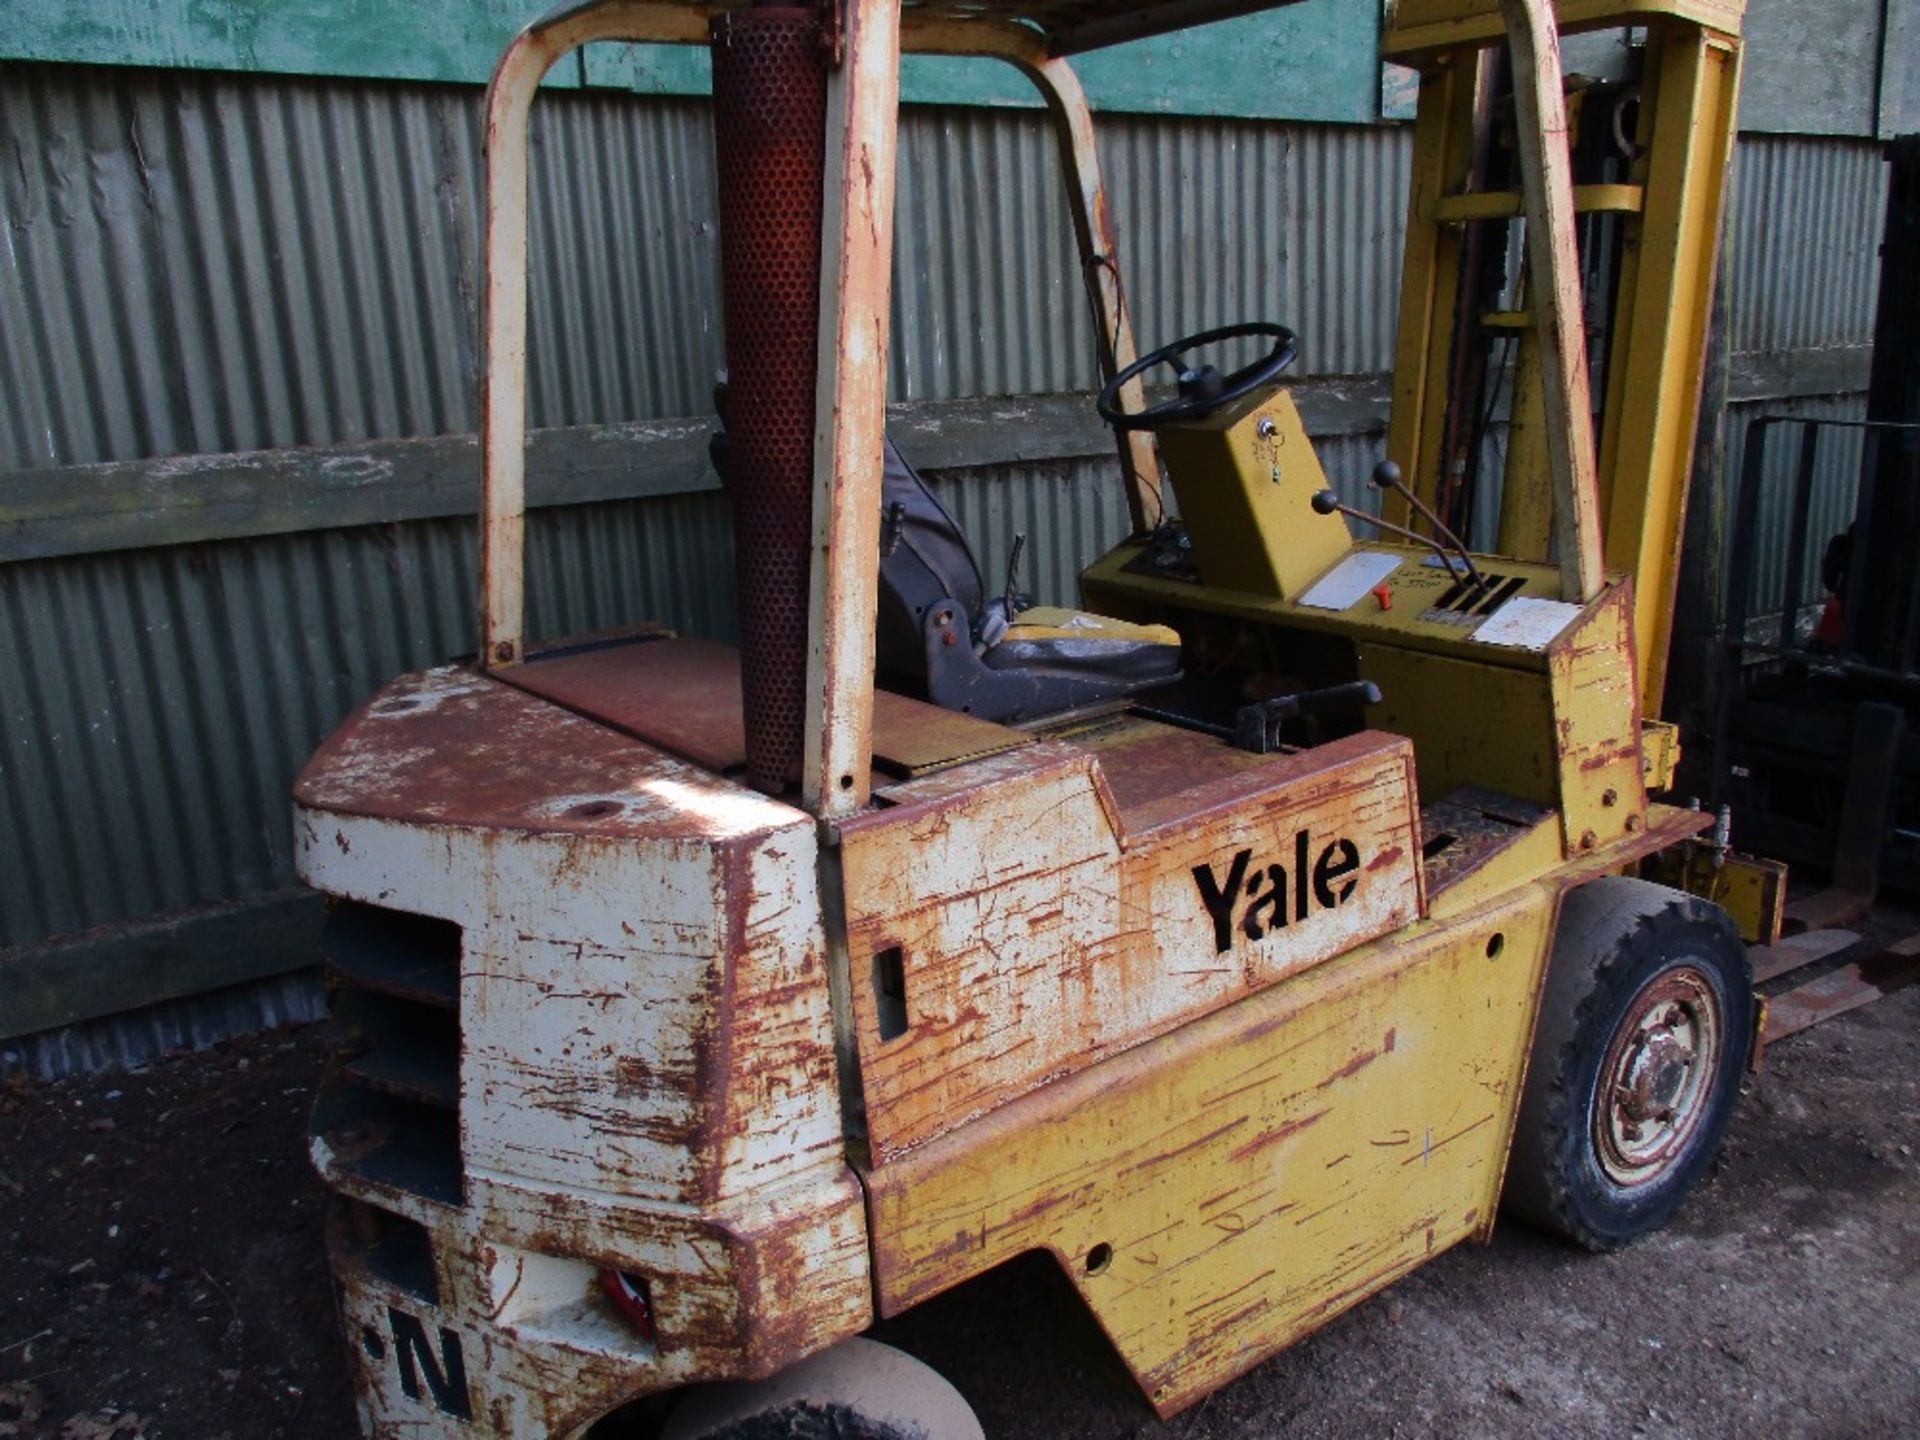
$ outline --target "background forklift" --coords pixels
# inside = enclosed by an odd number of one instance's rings
[[[1160,1415],[1172,1414],[1509,1210],[1598,1249],[1661,1225],[1701,1174],[1725,1129],[1756,1029],[1743,929],[1724,907],[1638,877],[1657,862],[1739,906],[1749,939],[1772,939],[1779,897],[1728,855],[1695,865],[1706,815],[1649,798],[1672,780],[1675,734],[1655,721],[1736,88],[1740,5],[1719,0],[1566,0],[1563,27],[1637,27],[1645,40],[1617,178],[1576,186],[1557,33],[1545,0],[1402,0],[1384,50],[1422,72],[1394,414],[1380,520],[1339,504],[1279,380],[1306,338],[1258,320],[1136,354],[1074,53],[1265,7],[1250,2],[694,5],[602,0],[554,12],[513,42],[490,89],[481,655],[391,683],[323,745],[295,790],[301,874],[333,898],[325,944],[351,1034],[315,1105],[312,1156],[337,1198],[331,1247],[369,1435],[579,1435],[616,1412],[675,1437],[778,1433],[979,1434],[958,1395],[914,1361],[859,1338],[871,1324],[1030,1250],[1055,1256]],[[610,39],[711,47],[729,364],[714,455],[735,505],[741,650],[643,628],[531,645],[522,626],[528,113],[542,74],[578,45]],[[1085,572],[1085,610],[1036,611],[981,576],[962,533],[884,437],[898,68],[902,51],[1002,58],[1035,80],[1058,128],[1135,534]],[[1471,553],[1435,511],[1466,331],[1511,331],[1528,397],[1500,498],[1499,554]],[[1577,215],[1619,216],[1599,388],[1591,386]],[[1461,301],[1472,247],[1515,257],[1494,309]]]
[[[1780,414],[1754,417],[1743,450],[1715,690],[1710,759],[1702,786],[1752,849],[1828,877],[1825,888],[1796,897],[1785,912],[1789,941],[1754,960],[1757,980],[1794,974],[1798,983],[1772,998],[1767,1034],[1770,1039],[1869,1003],[1920,976],[1920,933],[1846,954],[1863,936],[1848,928],[1864,921],[1883,888],[1920,893],[1920,748],[1910,719],[1920,682],[1920,136],[1907,136],[1888,145],[1889,181],[1871,372],[1864,420],[1815,420]],[[1833,459],[1852,466],[1851,496],[1819,494],[1818,472]],[[1784,519],[1775,554],[1766,554],[1761,522],[1771,494]],[[1798,972],[1837,955],[1843,962],[1806,980]]]

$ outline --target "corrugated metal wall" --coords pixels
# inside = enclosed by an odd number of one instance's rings
[[[436,521],[0,566],[0,753],[0,945],[291,885],[289,786],[308,752],[348,710],[393,675],[472,650],[476,544],[472,522]],[[718,492],[647,501],[535,511],[530,529],[531,621],[547,634],[578,633],[648,616],[703,634],[730,633],[731,589],[714,583],[730,566],[730,527]]]
[[[10,387],[0,410],[0,465],[21,468],[463,431],[473,427],[479,168],[477,94],[470,90],[25,66],[0,90],[1,202],[9,243],[0,309]],[[385,677],[471,646],[471,527],[432,523],[10,565],[0,572],[0,620],[19,641],[0,657],[1,823],[20,853],[1,878],[0,945],[289,883],[284,796],[297,763],[343,712]],[[1142,336],[1169,336],[1248,315],[1285,315],[1308,339],[1302,372],[1377,372],[1390,357],[1406,148],[1396,130],[1316,129],[1247,122],[1116,119],[1105,156]],[[702,103],[556,93],[537,129],[532,423],[558,425],[703,413],[720,350],[709,128]],[[1087,389],[1097,375],[1052,141],[1033,112],[914,108],[904,129],[894,391],[899,400]],[[536,518],[531,566],[536,631],[562,634],[647,614],[701,633],[729,633],[726,518],[717,494],[546,512]],[[1043,598],[1067,599],[1079,566],[1125,531],[1115,466],[1094,461],[943,476],[996,574],[1017,528],[1034,537],[1026,575]],[[1329,463],[1355,493],[1369,457],[1350,444]]]
[[[1888,177],[1879,144],[1814,136],[1745,139],[1737,154],[1730,218],[1731,337],[1735,352],[1790,354],[1811,370],[1822,356],[1871,347]],[[1857,490],[1860,449],[1857,436],[1831,431],[1821,444],[1806,544],[1810,550],[1803,591],[1792,604],[1810,604],[1823,597],[1817,560],[1828,538],[1848,523]],[[1757,542],[1751,614],[1776,614],[1783,605],[1791,487],[1786,475],[1797,459],[1798,431],[1776,429],[1769,438],[1767,499]],[[1818,419],[1863,419],[1864,390],[1733,405],[1729,410],[1726,455],[1736,486],[1750,418],[1760,414],[1785,414]]]
[[[449,87],[15,64],[0,83],[0,468],[23,468],[465,431],[473,427],[479,166],[478,92]],[[471,646],[472,527],[447,521],[0,566],[0,945],[287,885],[286,790],[300,760],[349,707],[384,678]],[[1409,154],[1404,130],[1111,116],[1102,148],[1140,336],[1148,343],[1234,319],[1274,316],[1300,330],[1305,374],[1374,374],[1390,368]],[[532,416],[538,426],[701,414],[720,354],[711,158],[703,104],[605,93],[555,93],[537,129]],[[913,108],[904,119],[893,390],[903,400],[1090,389],[1096,368],[1050,140],[1035,112]],[[1741,349],[1860,346],[1869,339],[1881,179],[1871,144],[1766,137],[1740,146],[1734,252],[1735,339]],[[534,626],[552,634],[652,616],[700,633],[729,633],[728,523],[718,494],[544,511],[533,527]],[[1077,568],[1125,530],[1112,463],[1094,459],[1041,466],[998,465],[937,477],[997,575],[1016,530],[1031,536],[1027,580],[1043,598],[1067,598]],[[1354,496],[1379,440],[1366,434],[1329,443],[1329,468]]]
[[[266,79],[151,71],[15,66],[0,91],[0,213],[8,222],[0,321],[11,392],[0,408],[0,466],[37,467],[467,431],[473,429],[480,168],[478,92],[443,87]],[[1408,151],[1399,130],[1117,117],[1106,126],[1103,152],[1142,336],[1170,336],[1249,315],[1282,314],[1307,338],[1302,373],[1379,372],[1390,360]],[[538,427],[704,413],[721,350],[711,149],[704,103],[555,91],[540,108],[536,137],[531,423]],[[1069,391],[1095,384],[1094,353],[1052,141],[1034,111],[909,108],[903,133],[893,392],[898,400]]]
[[[1813,137],[1744,137],[1737,151],[1729,216],[1733,347],[1737,353],[1866,345],[1871,340],[1887,182],[1880,146],[1875,142]]]

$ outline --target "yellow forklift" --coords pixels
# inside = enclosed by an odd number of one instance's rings
[[[1136,351],[1076,54],[1266,8],[1256,0],[841,0],[783,5],[589,0],[535,22],[507,50],[488,93],[481,653],[389,684],[320,748],[295,790],[300,872],[332,899],[325,944],[347,1042],[315,1103],[311,1154],[335,1199],[329,1243],[368,1436],[577,1436],[641,1403],[670,1440],[786,1434],[979,1436],[953,1387],[863,1331],[1027,1251],[1053,1255],[1158,1413],[1168,1417],[1464,1238],[1487,1239],[1502,1207],[1596,1249],[1661,1225],[1703,1173],[1726,1127],[1757,1028],[1745,938],[1775,938],[1779,876],[1727,856],[1699,811],[1660,802],[1678,753],[1657,712],[1738,72],[1741,0],[1400,1],[1382,51],[1421,75],[1393,417],[1377,517],[1338,500],[1282,381],[1305,338],[1263,320]],[[702,44],[712,56],[728,364],[713,455],[735,511],[740,648],[650,628],[531,644],[523,627],[528,112],[546,70],[597,40]],[[1031,77],[1057,127],[1134,533],[1084,573],[1082,609],[1039,609],[982,576],[962,532],[884,434],[901,53],[997,57]],[[1503,335],[1515,389],[1494,554],[1454,533],[1468,352]],[[1631,94],[1568,86],[1559,33],[1629,28],[1637,43]],[[1605,295],[1588,305],[1580,235],[1611,235]],[[1613,135],[1611,169],[1582,172],[1580,133]]]

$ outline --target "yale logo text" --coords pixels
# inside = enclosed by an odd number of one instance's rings
[[[1334,910],[1349,900],[1357,888],[1361,859],[1357,846],[1347,838],[1335,838],[1319,848],[1316,857],[1308,830],[1300,829],[1295,836],[1290,860],[1257,860],[1251,848],[1242,848],[1233,856],[1223,881],[1211,863],[1194,866],[1192,872],[1205,910],[1212,920],[1217,953],[1226,953],[1234,943],[1235,913],[1239,911],[1239,930],[1255,942],[1273,932],[1310,918],[1315,905],[1324,910]]]

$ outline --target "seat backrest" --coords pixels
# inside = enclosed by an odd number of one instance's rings
[[[885,439],[876,648],[879,674],[918,689],[927,685],[924,619],[930,607],[948,603],[958,606],[967,618],[967,633],[977,633],[986,607],[985,590],[978,564],[957,522],[889,438]],[[729,444],[724,431],[714,436],[710,448],[712,462],[723,483],[729,484]],[[717,379],[713,398],[724,428],[727,421],[730,393],[724,374]]]
[[[886,441],[882,499],[880,579],[877,622],[877,660],[880,673],[896,679],[926,682],[924,622],[928,608],[945,603],[956,604],[967,617],[969,633],[977,627],[985,605],[985,590],[977,562],[957,522],[888,437]]]

